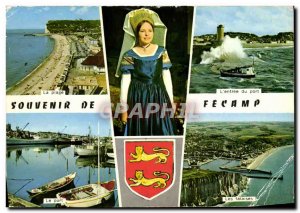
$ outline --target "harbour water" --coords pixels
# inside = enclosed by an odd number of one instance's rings
[[[45,29],[21,29],[17,30],[7,30],[6,39],[6,89],[12,86],[18,82],[26,76],[40,64],[43,60],[49,56],[52,51],[54,47],[54,40],[47,36],[23,36],[26,34],[39,33],[43,33]]]
[[[222,159],[218,159],[213,161],[212,161],[201,166],[200,169],[206,170],[219,171],[223,171],[218,167],[231,167],[238,166],[240,165],[240,161],[238,160],[230,160]]]
[[[7,191],[10,193],[29,201],[31,200],[28,193],[26,191],[62,177],[73,172],[77,173],[74,183],[75,187],[97,182],[98,180],[98,168],[97,157],[93,158],[79,158],[78,156],[74,156],[74,147],[72,146],[36,145],[38,146],[7,146],[6,162],[7,166]],[[103,182],[111,180],[116,180],[115,169],[114,163],[100,162],[100,182]],[[100,207],[118,207],[118,202],[117,189],[114,194],[115,198],[110,201],[101,205]],[[56,205],[42,204],[43,207],[53,207]]]
[[[215,93],[217,89],[226,89],[233,88],[237,89],[250,88],[260,88],[264,92],[293,92],[294,82],[294,47],[279,47],[277,48],[254,48],[244,49],[244,51],[248,56],[247,60],[241,60],[247,65],[252,64],[254,57],[254,66],[256,74],[256,78],[247,79],[243,78],[223,77],[220,76],[219,68],[223,66],[223,62],[214,62],[206,64],[193,64],[191,74],[190,93]]]
[[[259,200],[256,202],[233,202],[224,204],[223,206],[255,206],[270,205],[287,204],[291,204],[295,202],[294,197],[295,188],[294,177],[294,146],[287,146],[281,148],[266,159],[263,162],[258,168],[259,169],[268,171],[272,171],[272,174],[283,175],[283,180],[275,179],[260,179],[250,178],[248,188],[245,192],[240,195],[244,197],[249,196],[254,196]]]

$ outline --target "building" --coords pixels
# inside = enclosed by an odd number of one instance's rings
[[[89,56],[81,62],[81,63],[78,68],[82,70],[91,71],[93,71],[97,73],[105,73],[103,52],[101,51],[100,50],[97,54],[90,56]]]
[[[73,77],[72,79],[68,80],[67,84],[68,90],[68,94],[79,95],[87,94],[88,95],[97,94],[101,94],[106,88],[105,75],[99,74],[101,75],[93,76],[81,76]]]

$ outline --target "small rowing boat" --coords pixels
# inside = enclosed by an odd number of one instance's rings
[[[105,182],[98,184],[99,183],[85,185],[62,192],[56,194],[57,198],[62,200],[61,205],[68,207],[91,207],[102,203],[107,200],[109,200],[112,196],[114,191],[115,185],[115,180],[110,180],[112,181]]]
[[[70,174],[53,181],[50,182],[46,184],[36,188],[32,189],[28,191],[27,191],[30,195],[31,197],[46,193],[60,189],[66,187],[72,183],[76,175],[76,172],[74,172]]]

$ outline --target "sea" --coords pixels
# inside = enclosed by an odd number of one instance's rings
[[[25,145],[21,146],[7,146],[6,157],[7,171],[6,175],[7,179],[6,186],[7,184],[7,192],[15,195],[24,199],[40,205],[44,207],[55,207],[55,204],[50,204],[36,203],[36,200],[32,200],[26,190],[29,190],[43,185],[73,172],[77,173],[73,183],[76,187],[92,183],[96,183],[100,178],[100,182],[103,182],[115,179],[116,181],[115,168],[114,164],[106,162],[100,162],[100,170],[98,170],[97,156],[93,157],[85,158],[74,156],[74,147],[69,145],[37,145],[33,146],[29,145]],[[108,202],[100,205],[99,208],[104,207],[108,208],[113,207],[118,207],[118,200],[117,189],[114,194],[115,197]]]
[[[222,159],[218,159],[216,160],[215,160],[201,166],[200,167],[201,169],[205,170],[220,171],[224,171],[219,168],[220,167],[231,167],[240,166],[241,162],[240,160],[230,160]]]
[[[239,195],[245,197],[256,197],[258,201],[252,202],[230,202],[217,206],[228,207],[237,207],[274,205],[283,204],[293,204],[295,201],[295,195],[294,162],[294,146],[285,146],[280,148],[265,159],[257,168],[258,169],[272,172],[273,176],[278,176],[283,175],[283,179],[265,179],[249,178],[248,186],[246,190]],[[207,169],[215,171],[221,171],[216,167],[223,165],[230,166],[234,166],[238,165],[238,161],[234,161],[230,162],[228,160],[218,159],[200,167],[203,169]]]
[[[281,148],[273,154],[268,157],[258,168],[259,169],[268,171],[272,171],[273,176],[276,175],[283,175],[283,180],[275,179],[268,180],[266,179],[258,179],[250,178],[248,189],[240,196],[254,196],[258,199],[256,202],[248,203],[228,203],[228,206],[255,206],[270,205],[287,204],[291,204],[295,202],[295,184],[294,155],[294,146],[288,146]]]
[[[6,33],[6,90],[18,82],[26,76],[32,71],[46,58],[50,55],[54,47],[54,40],[47,36],[24,36],[25,34],[40,33],[44,33],[44,29],[16,29],[12,30],[7,30]]]
[[[261,89],[262,92],[267,93],[275,92],[273,93],[293,92],[294,88],[294,47],[273,47],[271,48],[249,48],[236,51],[226,52],[226,56],[231,55],[235,57],[228,57],[224,60],[217,57],[214,52],[207,55],[207,63],[193,64],[191,69],[190,86],[190,93],[215,93],[217,89],[228,89],[233,88],[237,89],[256,88]],[[229,65],[233,68],[234,67],[254,64],[256,75],[254,78],[220,77],[220,69]],[[247,54],[239,57],[238,53],[242,53]],[[217,53],[218,56],[223,53]]]

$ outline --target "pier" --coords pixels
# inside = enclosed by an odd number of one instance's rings
[[[275,176],[266,176],[252,175],[244,175],[248,177],[248,178],[252,178],[267,179],[276,179],[283,180],[283,175],[277,177]]]
[[[41,206],[35,204],[18,197],[10,193],[8,193],[8,204],[9,206],[7,207],[14,208],[40,208]]]
[[[254,169],[248,169],[244,167],[218,167],[222,170],[227,171],[240,173],[255,174],[266,174],[271,175],[272,173],[273,172],[269,171]]]

